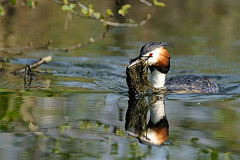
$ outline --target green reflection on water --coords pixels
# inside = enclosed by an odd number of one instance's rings
[[[134,139],[128,137],[124,130],[124,120],[119,119],[120,113],[116,113],[119,107],[126,113],[127,98],[121,99],[122,95],[116,96],[111,93],[85,93],[67,92],[63,93],[39,92],[23,92],[1,92],[0,96],[1,102],[1,148],[7,152],[12,150],[14,156],[29,158],[37,154],[42,154],[46,158],[91,158],[102,159],[106,156],[112,159],[123,159],[148,158],[157,156],[170,157],[173,159],[185,159],[177,156],[179,151],[190,155],[182,157],[196,157],[194,158],[209,157],[208,159],[227,157],[237,157],[239,146],[238,136],[239,128],[235,128],[239,122],[236,116],[227,118],[228,115],[237,115],[228,112],[237,109],[230,104],[237,102],[239,98],[230,100],[226,98],[226,102],[215,103],[213,98],[197,107],[194,105],[183,105],[191,99],[190,97],[182,102],[176,102],[170,98],[167,102],[167,114],[170,125],[170,136],[165,146],[159,147],[148,147],[139,143]],[[175,114],[174,108],[182,110]],[[195,112],[195,116],[189,115],[193,111]],[[213,117],[211,121],[208,120],[213,115],[218,115]],[[201,116],[208,116],[202,120]],[[199,154],[192,153],[189,149]],[[192,136],[196,136],[189,142]],[[213,142],[211,145],[207,141]],[[207,110],[206,111],[206,107],[211,107]],[[221,107],[217,107],[220,103]],[[109,112],[114,110],[116,112]]]
[[[169,41],[176,45],[171,51],[172,68],[169,76],[185,73],[191,73],[211,76],[217,82],[227,85],[239,84],[239,23],[239,2],[234,0],[226,1],[196,1],[186,0],[182,2],[175,0],[167,2],[166,8],[152,11],[154,14],[148,24],[140,28],[131,29],[123,28],[112,30],[104,40],[72,52],[35,51],[18,55],[7,55],[0,52],[0,57],[7,57],[8,61],[4,63],[5,73],[0,73],[1,78],[0,85],[0,159],[33,159],[40,156],[46,159],[155,159],[159,158],[178,159],[240,159],[239,124],[239,94],[217,96],[179,95],[169,95],[166,103],[167,115],[170,127],[170,134],[166,145],[161,147],[145,146],[140,144],[134,139],[129,137],[124,130],[125,116],[127,108],[127,102],[125,78],[125,68],[130,58],[136,57],[142,44],[147,41]],[[25,45],[30,41],[36,44],[45,44],[49,39],[53,40],[53,46],[66,46],[87,41],[89,37],[96,36],[102,31],[101,25],[96,22],[89,20],[75,18],[70,22],[67,30],[63,30],[65,15],[57,6],[52,5],[47,1],[41,1],[34,11],[25,11],[25,9],[17,8],[13,16],[9,15],[2,19],[0,25],[0,47]],[[38,58],[49,54],[54,56],[54,61],[48,64],[43,65],[41,69],[49,69],[52,74],[35,74],[31,87],[28,92],[24,90],[22,76],[13,76],[10,72]],[[102,2],[98,1],[93,1],[98,9],[103,10],[107,7],[114,8],[116,4],[111,1]],[[139,20],[144,14],[144,6],[140,5],[137,10],[131,10]],[[197,137],[197,142],[190,141]],[[233,91],[239,92],[239,88]]]

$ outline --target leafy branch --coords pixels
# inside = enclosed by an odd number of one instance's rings
[[[67,51],[77,49],[82,47],[93,43],[96,41],[104,38],[109,30],[116,27],[139,27],[147,23],[147,21],[151,18],[151,14],[147,13],[145,17],[140,21],[138,23],[133,19],[129,19],[128,18],[126,22],[119,22],[115,20],[108,20],[115,17],[112,10],[108,8],[105,13],[105,14],[95,11],[94,7],[91,3],[87,6],[86,6],[78,0],[49,0],[52,2],[60,6],[62,10],[63,11],[67,13],[65,22],[64,27],[66,30],[70,20],[71,20],[73,15],[82,18],[90,19],[98,21],[98,22],[104,24],[102,25],[106,28],[105,30],[99,37],[95,38],[90,37],[88,42],[82,43],[78,43],[78,44],[67,47],[58,48],[54,47],[50,47],[50,41],[44,46],[28,46],[12,48],[0,48],[0,51],[5,52],[17,53],[22,52],[28,50],[36,50],[40,49],[53,50],[58,50]],[[38,0],[27,0],[23,2],[21,1],[13,0],[7,1],[8,0],[4,1],[4,3],[8,3],[9,2],[13,5],[17,5],[18,3],[17,2],[26,4],[27,6],[31,8],[35,8],[38,3]],[[130,9],[134,7],[129,4],[122,4],[120,8],[117,12],[117,14],[123,17],[125,17]],[[151,7],[155,6],[164,7],[166,3],[160,2],[157,0],[153,0],[152,3],[147,1],[148,0],[139,0],[139,2]],[[0,4],[0,16],[4,16],[6,14],[4,9],[3,2],[1,3]]]

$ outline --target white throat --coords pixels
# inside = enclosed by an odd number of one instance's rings
[[[155,69],[152,71],[152,73],[150,77],[150,82],[153,87],[158,88],[163,88],[165,85],[166,74],[162,73]]]
[[[166,116],[165,111],[165,107],[164,100],[161,100],[157,101],[155,104],[154,103],[150,109],[150,118],[152,122],[154,125],[160,121],[162,119],[163,119],[164,116]]]

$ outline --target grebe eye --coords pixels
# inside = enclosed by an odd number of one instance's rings
[[[152,57],[153,55],[153,53],[151,53],[150,52],[149,57]]]

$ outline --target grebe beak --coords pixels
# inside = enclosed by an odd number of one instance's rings
[[[140,57],[144,57],[148,58],[153,57],[153,53],[149,53],[149,55],[143,55]]]
[[[151,57],[153,57],[153,53],[151,53],[148,55],[139,56],[133,59],[130,59],[129,64],[130,62],[130,64],[139,59],[144,57],[145,60],[147,60]]]

